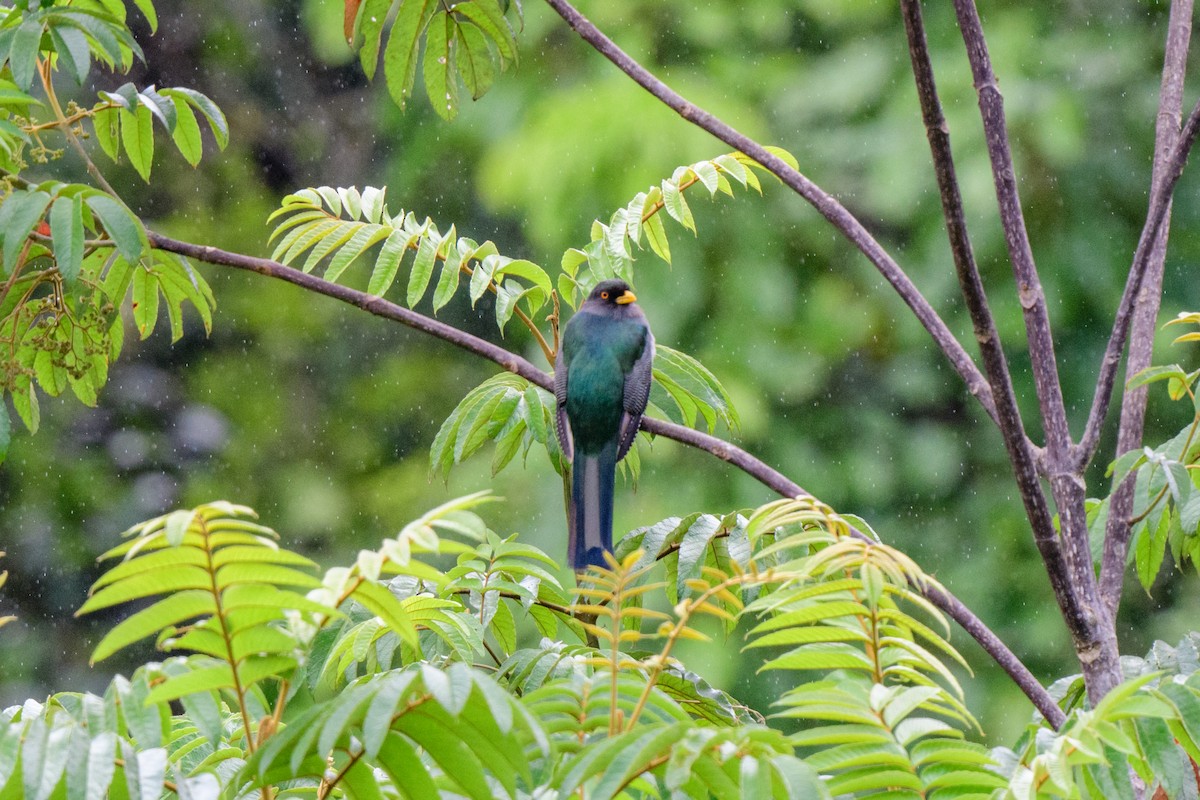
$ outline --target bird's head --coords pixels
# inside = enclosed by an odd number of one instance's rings
[[[611,307],[626,306],[636,301],[636,296],[625,281],[615,279],[603,281],[596,285],[587,298],[588,302]]]

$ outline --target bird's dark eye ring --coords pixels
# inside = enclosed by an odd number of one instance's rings
[[[603,299],[608,299],[610,294],[606,291],[601,293],[602,300]]]

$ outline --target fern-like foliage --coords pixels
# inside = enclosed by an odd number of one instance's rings
[[[567,250],[562,259],[562,273],[558,279],[559,293],[575,309],[597,282],[616,277],[633,284],[634,251],[642,249],[644,241],[651,251],[667,263],[671,262],[670,247],[661,211],[693,234],[697,233],[697,226],[684,192],[699,184],[713,197],[719,192],[733,197],[735,184],[761,192],[761,184],[754,169],[763,169],[758,163],[738,151],[677,168],[670,177],[633,197],[626,206],[614,212],[607,223],[598,220],[593,223],[588,246]],[[767,148],[795,167],[795,157],[781,148]]]
[[[146,699],[151,702],[164,702],[192,695],[231,691],[242,714],[242,725],[248,741],[253,739],[253,723],[247,707],[252,692],[266,679],[283,680],[292,675],[303,659],[305,638],[289,621],[289,613],[306,612],[332,616],[335,608],[316,602],[294,590],[312,590],[321,584],[308,570],[316,566],[310,560],[276,545],[276,533],[252,521],[253,511],[223,501],[158,517],[126,531],[127,541],[104,554],[102,558],[123,558],[92,586],[92,595],[77,613],[86,614],[135,600],[161,598],[118,624],[97,644],[91,660],[98,661],[148,636],[155,636],[165,650],[185,650],[197,653],[164,676]]]
[[[945,660],[967,665],[946,639],[950,631],[943,616],[916,591],[934,582],[909,559],[889,546],[851,536],[846,522],[830,509],[810,499],[776,502],[758,510],[748,521],[747,531],[752,543],[766,540],[755,554],[772,562],[780,581],[746,609],[761,620],[750,632],[752,648],[788,648],[764,663],[761,669],[793,671],[808,678],[780,697],[781,716],[807,721],[809,727],[792,738],[810,765],[828,776],[828,787],[835,794],[907,791],[914,797],[986,797],[1004,782],[989,769],[990,762],[983,747],[964,740],[963,729],[976,725],[963,701],[962,689]]]
[[[63,797],[73,800],[101,797],[127,797],[133,800],[156,800],[168,792],[181,797],[217,799],[221,788],[220,769],[229,770],[227,760],[235,748],[217,746],[203,737],[185,717],[172,718],[168,704],[150,701],[151,685],[163,676],[156,664],[139,669],[130,679],[117,676],[102,697],[87,693],[59,693],[43,704],[32,700],[0,712],[0,795],[35,800]]]
[[[287,197],[269,219],[282,218],[270,240],[280,239],[271,257],[289,265],[304,257],[301,267],[307,273],[328,258],[323,277],[332,282],[367,251],[380,244],[366,291],[382,296],[394,285],[406,254],[413,251],[405,293],[406,304],[412,308],[427,295],[437,265],[441,270],[431,298],[435,313],[451,300],[465,275],[472,305],[490,290],[495,296],[495,317],[501,332],[514,314],[536,314],[550,297],[552,282],[543,269],[529,261],[502,257],[493,242],[480,243],[457,235],[453,225],[443,234],[429,218],[420,221],[412,212],[388,213],[384,189],[369,187],[363,189],[322,187],[303,190]]]
[[[519,453],[525,461],[534,445],[544,448],[555,471],[562,475],[564,464],[554,422],[555,402],[551,394],[517,375],[505,372],[491,377],[469,392],[445,420],[431,443],[430,454],[431,471],[446,480],[452,468],[477,452],[489,442],[493,442],[492,475],[509,465]],[[734,429],[740,422],[728,392],[710,371],[694,358],[656,343],[650,413],[691,427],[701,420],[711,433],[720,422]],[[620,465],[635,482],[640,470],[640,456],[634,447]]]
[[[517,796],[517,786],[529,787],[532,782],[531,764],[549,753],[549,744],[538,723],[520,702],[496,686],[491,678],[460,663],[442,670],[427,664],[375,674],[359,680],[332,699],[310,707],[255,753],[242,771],[243,789],[287,780],[310,786],[322,797],[339,787],[354,797],[379,797],[381,791],[416,800],[438,797],[444,790],[480,800]]]
[[[780,717],[805,721],[805,729],[789,740],[805,763],[822,774],[834,795],[868,796],[881,791],[916,797],[985,797],[1005,781],[993,771],[987,751],[963,737],[975,724],[963,701],[962,689],[947,662],[966,664],[945,638],[950,633],[943,617],[917,591],[933,582],[909,559],[888,546],[854,537],[846,520],[810,498],[778,501],[752,511],[673,518],[633,532],[617,549],[647,548],[639,563],[662,561],[669,576],[681,636],[691,614],[702,613],[722,618],[731,629],[741,620],[753,620],[747,648],[777,651],[760,669],[796,673],[799,682],[778,700]]]
[[[1130,797],[1129,769],[1168,797],[1194,797],[1192,770],[1200,753],[1200,666],[1194,634],[1174,648],[1158,643],[1146,659],[1125,659],[1131,678],[1092,710],[1083,705],[1081,679],[1059,682],[1069,722],[1058,732],[1034,725],[1015,751],[986,751],[968,738],[975,726],[950,665],[962,665],[942,617],[918,592],[935,584],[910,559],[877,541],[857,537],[844,517],[808,498],[775,502],[754,510],[677,518],[631,533],[605,568],[590,568],[571,602],[552,559],[538,549],[492,532],[476,511],[492,497],[482,493],[453,500],[418,517],[347,566],[312,575],[312,562],[279,546],[275,532],[255,522],[249,509],[220,502],[165,515],[133,528],[106,557],[120,559],[97,581],[85,613],[136,600],[150,603],[113,626],[96,647],[97,660],[151,635],[172,656],[115,679],[103,697],[65,693],[0,712],[0,797],[196,797],[294,794],[349,797],[832,798]],[[801,722],[790,735],[688,669],[676,656],[680,641],[710,639],[704,619],[744,631],[750,651],[764,653],[761,670],[793,677],[777,702],[775,718]]]
[[[562,472],[562,455],[554,431],[555,400],[551,394],[516,375],[504,372],[490,378],[468,393],[443,423],[431,444],[430,457],[432,471],[445,479],[454,465],[462,462],[490,441],[496,442],[491,471],[494,475],[509,464],[518,453],[527,458],[530,449],[535,443],[544,446],[557,472]]]

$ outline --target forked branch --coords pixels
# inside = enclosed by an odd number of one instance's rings
[[[1084,630],[1087,621],[1075,595],[1069,588],[1070,576],[1038,473],[1035,449],[1025,433],[1007,363],[970,243],[950,143],[949,132],[938,95],[921,12],[920,0],[902,0],[901,5],[920,105],[930,147],[952,254],[963,296],[970,313],[988,377],[997,404],[998,422],[1035,540],[1064,614],[1073,632]]]

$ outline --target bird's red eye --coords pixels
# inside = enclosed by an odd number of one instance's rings
[[[609,297],[609,293],[606,291],[601,293],[601,298],[607,300]]]

